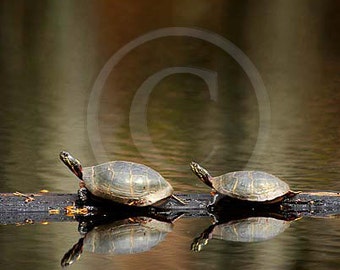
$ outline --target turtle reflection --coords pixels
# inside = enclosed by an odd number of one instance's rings
[[[81,238],[79,240],[64,256],[61,261],[61,265],[64,267],[72,264],[80,257],[83,250],[95,253],[112,255],[123,254],[130,254],[144,252],[149,250],[157,245],[164,240],[167,234],[172,231],[173,225],[171,222],[163,221],[148,217],[133,217],[94,227]]]
[[[227,241],[242,242],[254,242],[265,241],[273,238],[285,231],[290,225],[290,221],[282,219],[278,219],[271,217],[250,217],[242,219],[235,220],[224,223],[215,223],[202,232],[199,237],[195,238],[191,246],[191,250],[197,252],[202,250],[203,246],[207,245],[210,239],[218,239]]]

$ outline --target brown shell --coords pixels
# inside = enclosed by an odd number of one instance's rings
[[[166,198],[171,196],[173,192],[172,186],[156,171],[144,165],[136,163],[123,161],[113,161],[90,167],[83,168],[83,179],[88,190],[93,194],[99,197],[120,203],[138,206],[146,206],[151,205]]]
[[[230,197],[235,198],[242,200],[263,202],[266,201],[271,201],[278,198],[282,197],[290,191],[289,185],[283,181],[276,177],[272,175],[265,172],[257,171],[236,171],[219,176],[212,179],[212,185],[215,190],[219,193],[226,195]]]

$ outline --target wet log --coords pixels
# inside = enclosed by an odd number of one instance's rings
[[[13,193],[0,193],[0,212],[52,212],[64,211],[65,207],[76,204],[78,198],[76,194],[39,193],[29,193],[25,194],[17,192]],[[185,204],[181,204],[177,199],[172,198],[155,206],[157,209],[166,211],[171,210],[192,210],[205,209],[213,197],[209,194],[175,194]],[[88,204],[89,206],[104,207],[110,204],[110,208],[113,205],[118,207],[123,205],[116,204],[116,205],[111,202],[100,200],[91,200]]]
[[[312,191],[310,192],[303,192],[293,197],[289,198],[285,198],[282,203],[282,207],[284,211],[295,212],[299,213],[300,216],[319,217],[325,217],[336,216],[340,214],[340,193],[331,191],[322,191],[318,192]]]
[[[16,192],[18,193],[0,193],[0,212],[47,212],[51,213],[59,211],[64,211],[65,207],[70,206],[75,204],[78,198],[76,194],[41,193],[29,193],[25,194]],[[320,208],[340,210],[340,192],[302,192],[292,197],[284,199],[281,203],[285,209],[286,208],[300,210],[315,209]],[[196,210],[205,209],[212,199],[211,194],[183,194],[177,193],[176,196],[186,204],[182,204],[173,198],[155,206],[156,209],[165,211],[178,210]],[[93,201],[90,205],[101,207],[107,203]]]
[[[54,212],[63,211],[65,207],[69,205],[73,205],[77,199],[77,194],[68,194],[46,193],[29,193],[25,194],[17,192],[12,193],[0,193],[0,212],[49,212],[53,213]]]
[[[78,198],[76,194],[37,193],[28,194],[16,193],[0,193],[0,224],[27,223],[34,221],[63,221],[72,220],[72,216],[68,216],[65,208],[69,206],[75,205]],[[155,206],[144,208],[142,211],[139,207],[124,206],[106,201],[90,201],[89,206],[97,210],[117,212],[136,211],[142,214],[152,212],[163,213],[169,215],[179,213],[186,213],[187,216],[208,216],[207,207],[212,199],[211,194],[177,194],[175,195],[186,204],[182,204],[173,198]],[[300,216],[321,217],[331,216],[340,214],[340,192],[303,192],[293,197],[286,198],[280,203],[277,211],[282,211],[286,213],[296,213]],[[238,212],[243,210],[244,202],[241,208],[237,201],[233,200],[222,206],[227,208],[231,206]],[[262,208],[263,204],[257,204],[256,207]],[[253,210],[253,203],[248,207]],[[264,208],[265,212],[268,209]]]
[[[13,193],[0,193],[0,224],[28,224],[40,222],[74,221],[74,214],[68,212],[66,209],[79,203],[77,194],[38,193],[28,193],[24,194],[19,192]],[[160,214],[165,216],[170,219],[184,213],[186,217],[191,217],[208,216],[207,206],[212,198],[211,194],[175,194],[186,204],[180,204],[177,199],[172,198],[156,206],[148,207],[137,207],[127,206],[100,199],[96,199],[90,200],[86,203],[86,207],[95,215],[108,214],[112,214],[119,218],[120,216],[124,217],[127,215],[135,216]]]
[[[0,193],[0,224],[4,225],[9,224],[23,225],[24,224],[31,224],[39,222],[43,223],[61,221],[71,221],[75,219],[71,216],[68,216],[64,210],[66,206],[74,204],[74,203],[77,198],[77,194],[54,194],[46,193],[24,194],[16,192],[17,193]]]

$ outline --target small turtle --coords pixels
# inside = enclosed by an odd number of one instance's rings
[[[65,165],[81,180],[80,183],[79,198],[84,203],[87,199],[87,191],[96,196],[105,199],[111,200],[118,203],[135,206],[146,206],[153,205],[166,199],[172,197],[182,204],[186,204],[173,195],[173,188],[158,172],[144,165],[136,163],[124,161],[113,161],[90,167],[82,168],[81,163],[68,152],[62,151],[60,154],[60,158]]]
[[[112,222],[107,224],[103,224],[95,227],[79,239],[79,240],[63,257],[60,264],[65,267],[70,265],[80,258],[83,250],[93,253],[111,255],[140,253],[147,251],[154,247],[164,240],[167,234],[173,230],[173,223],[158,220],[153,218],[140,216],[142,217],[133,217]]]
[[[212,188],[215,195],[212,204],[215,204],[218,194],[225,195],[236,199],[253,202],[257,202],[274,203],[282,201],[286,197],[291,197],[301,192],[297,192],[291,191],[288,184],[273,175],[260,171],[239,171],[227,173],[216,177],[212,177],[207,170],[202,167],[197,163],[191,162],[190,166],[194,174],[203,182]]]
[[[205,230],[201,234],[199,237],[195,238],[191,246],[191,250],[197,252],[201,251],[202,247],[207,245],[210,239],[216,239],[228,241],[241,242],[256,242],[265,241],[271,239],[284,232],[290,225],[291,221],[283,220],[270,217],[250,217],[239,220],[235,220],[220,224],[219,223],[211,225]]]

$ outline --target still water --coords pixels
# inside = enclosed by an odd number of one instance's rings
[[[103,2],[77,1],[67,2],[53,1],[30,4],[25,1],[3,1],[0,5],[0,56],[1,62],[0,123],[0,192],[34,192],[44,188],[54,192],[67,193],[77,191],[77,181],[58,159],[58,153],[65,148],[87,165],[120,159],[143,163],[157,170],[180,192],[204,193],[210,191],[190,173],[188,164],[192,159],[201,163],[215,175],[234,170],[251,169],[263,170],[276,175],[288,182],[293,190],[340,190],[340,72],[338,3],[315,1],[183,1]],[[132,255],[103,255],[85,251],[71,269],[160,269],[338,269],[340,265],[340,221],[336,218],[305,218],[294,221],[278,236],[263,242],[245,243],[212,239],[198,254],[189,250],[193,239],[212,224],[210,218],[184,218],[178,220],[160,243],[148,251]],[[0,269],[60,269],[60,259],[78,240],[77,223],[72,221],[41,224],[0,226]]]

